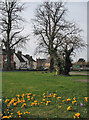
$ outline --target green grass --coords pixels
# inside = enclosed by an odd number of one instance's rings
[[[87,96],[87,88],[89,84],[88,84],[84,82],[79,82],[74,80],[87,79],[87,76],[83,75],[79,75],[63,76],[57,76],[53,75],[56,73],[52,73],[34,72],[3,72],[2,75],[2,90],[3,98],[7,99],[6,98],[6,97],[11,99],[11,98],[16,96],[18,94],[23,94],[31,92],[31,93],[36,95],[35,100],[36,98],[39,102],[43,100],[42,95],[45,91],[46,94],[48,90],[51,93],[55,93],[58,95],[56,96],[61,96],[63,100],[64,99],[70,98],[72,99],[73,97],[77,98],[77,99],[80,103],[83,102],[84,102],[84,97]],[[51,105],[47,106],[42,105],[39,107],[32,107],[30,106],[31,102],[31,100],[29,104],[27,101],[27,108],[21,109],[20,106],[14,107],[14,114],[15,112],[15,115],[19,108],[22,112],[25,111],[30,111],[31,113],[30,117],[31,116],[40,117],[45,118],[43,117],[54,118],[73,118],[73,115],[80,109],[81,112],[83,114],[80,116],[85,117],[86,117],[86,112],[82,112],[87,108],[83,107],[82,108],[81,110],[79,106],[79,108],[78,110],[72,111],[68,111],[65,109],[69,106],[67,105],[71,105],[70,103],[68,104],[63,104],[61,110],[58,109],[59,102],[55,100],[57,99],[56,98],[52,98],[51,101],[52,101]]]

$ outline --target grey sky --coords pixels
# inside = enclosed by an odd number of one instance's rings
[[[87,42],[87,2],[68,2],[66,6],[68,9],[68,11],[66,17],[67,20],[74,22],[82,29],[83,29],[83,30],[82,34],[81,34],[85,42]],[[26,45],[26,49],[22,49],[22,51],[25,55],[26,53],[32,55],[35,60],[37,58],[35,57],[39,57],[43,58],[44,57],[43,55],[37,56],[34,56],[34,52],[36,47],[36,39],[32,34],[32,29],[33,31],[32,25],[32,21],[30,20],[34,18],[34,16],[35,10],[39,4],[42,4],[39,2],[28,2],[28,4],[25,11],[24,11],[22,15],[23,15],[23,17],[27,20],[24,25],[25,26],[25,30],[23,34],[25,34],[29,33],[30,35],[30,40],[28,44]],[[76,56],[73,57],[73,60],[76,61],[80,58],[82,57],[83,58],[86,60],[87,58],[87,49],[82,49],[82,50],[77,52]]]

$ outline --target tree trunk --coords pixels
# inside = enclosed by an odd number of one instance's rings
[[[9,71],[13,70],[11,68],[11,51],[9,49],[7,52],[7,70]]]
[[[71,65],[72,66],[70,58],[71,57],[66,55],[65,62],[64,71],[64,75],[69,75],[70,69]]]
[[[67,64],[64,68],[64,75],[69,75],[70,69],[70,68]]]
[[[54,59],[51,55],[50,58],[50,64],[49,71],[52,72],[54,71]]]
[[[59,76],[62,72],[60,60],[58,57],[57,62],[58,70],[58,74]]]
[[[73,47],[69,50],[65,50],[65,60],[64,71],[64,75],[69,75],[70,69],[71,65],[72,66],[70,57],[71,53],[72,51],[73,53]]]
[[[63,74],[62,73],[61,61],[58,55],[57,56],[57,51],[55,51],[55,61],[57,66],[56,71],[57,69],[57,75]]]

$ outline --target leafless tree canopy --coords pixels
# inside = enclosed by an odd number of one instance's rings
[[[84,45],[82,39],[80,35],[80,33],[82,30],[76,27],[77,26],[73,23],[67,22],[64,17],[65,13],[68,10],[64,7],[64,3],[60,2],[54,2],[54,3],[52,2],[48,3],[50,2],[46,2],[38,8],[37,11],[34,21],[34,34],[39,36],[39,47],[42,48],[43,48],[44,46],[45,50],[43,50],[48,52],[52,47],[55,50],[56,49],[63,45],[64,48],[65,44],[68,44],[68,46],[72,46],[72,44],[74,49],[77,48],[82,47],[80,46]],[[39,53],[41,50],[40,48],[40,50]]]
[[[18,0],[5,0],[1,2],[0,3],[0,32],[2,36],[2,38],[1,38],[5,48],[7,52],[7,63],[8,63],[7,65],[8,69],[11,69],[11,65],[10,54],[11,48],[12,50],[15,46],[19,45],[23,45],[29,38],[28,39],[29,35],[25,36],[24,36],[21,34],[24,29],[24,27],[22,27],[22,22],[24,22],[24,21],[20,15],[20,14],[24,9],[24,4],[20,3],[18,3]]]
[[[53,48],[53,45],[55,49],[59,43],[60,45],[60,41],[58,40],[61,35],[59,31],[63,30],[65,26],[65,21],[63,17],[66,11],[66,9],[64,7],[63,3],[57,2],[59,3],[54,2],[56,3],[50,2],[52,3],[46,2],[37,9],[36,18],[34,21],[34,33],[35,35],[39,35],[40,46],[45,46],[47,51],[48,48],[49,53],[50,53],[49,49]]]
[[[20,14],[24,9],[24,4],[18,3],[17,0],[11,0],[13,1],[7,0],[3,1],[5,2],[0,2],[0,17],[1,15],[0,20],[0,33],[1,31],[3,42],[6,49],[8,45],[9,49],[13,48],[14,46],[19,44],[22,45],[22,43],[25,43],[28,37],[26,35],[25,37],[21,35],[21,33],[24,29],[25,28],[21,25],[24,19],[20,16]]]
[[[67,9],[65,8],[65,4],[62,2],[45,2],[36,10],[37,12],[35,16],[34,23],[34,34],[39,37],[38,42],[39,44],[37,50],[39,47],[39,51],[36,52],[41,52],[48,53],[52,59],[55,58],[57,59],[58,60],[56,57],[60,56],[58,55],[60,54],[62,55],[67,53],[68,51],[69,57],[73,53],[75,49],[80,49],[78,48],[84,47],[84,43],[81,37],[80,32],[83,31],[74,24],[74,23],[66,21],[65,16],[66,11],[67,13]],[[69,53],[70,51],[70,55]]]

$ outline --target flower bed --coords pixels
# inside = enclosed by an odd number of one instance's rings
[[[58,95],[56,94],[58,93],[53,93],[53,92],[51,93],[47,91],[48,92],[43,93],[42,95],[38,95],[30,93],[23,94],[21,95],[16,95],[15,97],[11,98],[3,98],[2,112],[1,117],[2,115],[2,119],[6,118],[10,119],[8,118],[28,118],[32,117],[30,109],[39,108],[39,109],[41,108],[43,109],[47,107],[52,106],[54,105],[58,112],[59,111],[64,110],[64,112],[67,112],[67,116],[69,114],[73,114],[75,111],[75,114],[71,117],[76,118],[81,118],[81,115],[84,113],[88,114],[87,113],[87,105],[88,99],[89,97],[85,97],[80,100],[79,99],[74,97],[72,98],[63,99],[65,98]],[[27,111],[28,109],[29,107],[29,111]]]

